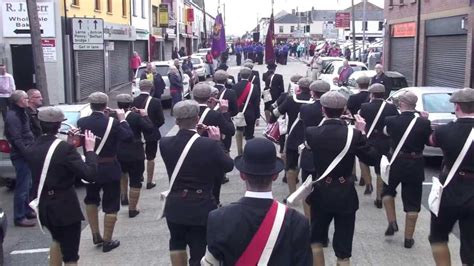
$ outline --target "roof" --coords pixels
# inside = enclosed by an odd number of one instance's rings
[[[338,12],[352,12],[352,6],[343,10],[312,10],[312,21],[335,21],[337,11]],[[366,17],[368,21],[384,21],[384,13],[383,9],[374,4],[367,0],[366,11]],[[355,20],[359,21],[363,21],[363,1],[355,5]]]
[[[289,14],[289,13],[287,14],[282,16],[275,19],[274,23],[277,24],[296,24],[300,23],[302,24],[306,24],[307,20],[306,16],[302,16],[300,17],[294,14]],[[309,23],[312,23],[311,18],[309,19]],[[306,12],[301,12],[304,13]]]

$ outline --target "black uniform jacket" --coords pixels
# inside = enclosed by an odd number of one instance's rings
[[[219,91],[219,93],[217,99],[219,99],[224,92],[224,94],[221,99],[227,100],[229,109],[228,112],[229,112],[231,117],[235,116],[239,111],[237,104],[237,99],[236,92],[232,89],[227,88],[222,84],[216,84],[215,86]]]
[[[324,117],[322,110],[322,106],[319,100],[317,100],[312,104],[303,104],[300,109],[300,117],[302,125],[304,129],[303,131],[305,134],[307,128],[315,126],[319,126],[319,125]],[[314,171],[314,164],[312,154],[310,150],[304,149],[301,155],[301,168],[308,171]],[[306,136],[303,137],[306,139]]]
[[[287,132],[288,135],[286,145],[287,149],[293,150],[297,150],[299,145],[303,143],[304,139],[304,132],[303,125],[300,120],[291,132],[290,134],[290,130],[292,126],[299,114],[302,103],[295,102],[292,96],[288,96],[282,104],[278,106],[278,111],[281,115],[286,114],[288,115],[288,119]],[[296,95],[297,100],[305,101],[309,101],[311,99],[311,95],[309,91],[302,91],[300,94]],[[278,119],[272,114],[271,122],[274,122]]]
[[[233,136],[235,133],[235,127],[230,118],[230,114],[228,112],[226,113],[221,113],[217,111],[210,109],[207,113],[207,114],[203,121],[203,124],[209,126],[215,126],[219,128],[222,135]],[[206,108],[208,108],[207,105],[200,105],[200,109],[199,114],[200,118],[202,116]],[[203,136],[207,136],[207,132],[205,132]]]
[[[98,156],[104,158],[111,158],[116,157],[119,143],[125,141],[132,141],[133,137],[133,133],[127,122],[120,122],[115,118],[109,135],[102,150]],[[90,116],[81,118],[76,123],[83,133],[86,130],[91,130],[94,135],[102,138],[104,135],[108,124],[109,118],[100,112],[93,112]],[[96,183],[103,183],[120,180],[121,169],[117,159],[110,162],[99,163],[97,178]],[[95,150],[97,149],[102,140],[96,142]]]
[[[85,162],[82,160],[80,155],[73,146],[65,142],[61,142],[57,147],[52,157],[40,199],[39,209],[40,219],[43,225],[47,226],[67,226],[85,219],[83,216],[74,186],[77,178],[83,179],[89,182],[94,182],[97,174],[97,155],[93,152],[85,152]],[[44,135],[39,137],[35,143],[27,148],[26,156],[31,170],[34,184],[34,192],[37,193],[41,174],[46,155],[51,145],[57,137],[50,135]]]
[[[120,141],[118,151],[117,155],[120,162],[141,161],[145,159],[143,142],[142,141],[142,133],[145,135],[151,133],[155,128],[148,116],[143,117],[139,114],[135,112],[130,112],[126,119],[133,133],[133,137],[132,141]]]
[[[226,206],[213,211],[209,215],[207,230],[207,237],[208,249],[213,255],[217,259],[223,262],[223,265],[234,265],[245,250],[260,226],[264,218],[272,204],[273,200],[244,197],[238,201]],[[312,265],[312,255],[310,245],[310,230],[308,220],[294,209],[288,208],[286,212],[284,221],[271,256],[268,265]]]
[[[370,94],[366,89],[365,91],[361,91],[358,93],[350,96],[347,103],[347,108],[350,112],[353,115],[357,114],[360,109],[362,105],[362,104],[366,103],[370,101]]]
[[[444,183],[449,172],[449,171],[456,160],[471,130],[474,126],[474,118],[460,118],[455,121],[438,127],[434,130],[433,138],[434,144],[443,150],[444,158],[444,168],[440,177],[442,183]],[[472,144],[452,180],[449,184],[443,191],[442,201],[441,206],[460,206],[474,198],[474,168],[474,145]],[[466,175],[470,175],[470,178],[465,178]]]
[[[379,151],[380,155],[387,155],[390,148],[389,139],[383,132],[385,124],[385,118],[391,116],[395,116],[399,114],[399,113],[395,105],[387,103],[384,108],[375,126],[373,131],[369,137],[369,143],[375,147]],[[366,127],[365,132],[368,133],[383,102],[383,99],[373,99],[371,102],[362,104],[360,111],[360,115],[365,119],[366,123]]]
[[[358,199],[356,191],[354,187],[354,181],[349,178],[351,176],[355,158],[355,155],[362,161],[370,165],[376,160],[377,156],[376,150],[368,144],[366,138],[360,131],[354,129],[353,138],[349,149],[346,155],[339,163],[334,170],[331,171],[327,177],[320,181],[314,186],[314,190],[309,197],[309,202],[317,209],[322,209],[329,212],[355,212],[358,208]],[[309,127],[306,131],[306,141],[312,151],[315,170],[312,178],[316,178],[324,173],[324,172],[330,164],[343,149],[345,145],[347,137],[347,127],[346,123],[338,119],[330,119],[323,122],[322,126],[316,127]]]
[[[389,96],[391,91],[393,88],[393,84],[392,79],[385,75],[385,73],[383,73],[379,76],[375,75],[377,76],[372,77],[371,82],[371,84],[379,83],[385,86],[385,93],[387,97]]]
[[[230,172],[233,168],[233,160],[226,155],[219,141],[200,136],[194,143],[186,157],[178,174],[170,194],[167,199],[165,209],[165,215],[168,220],[174,223],[188,225],[206,225],[209,212],[217,207],[215,200],[212,194],[213,183],[222,178],[222,173]],[[190,139],[196,132],[194,131],[181,129],[176,136],[165,137],[161,140],[159,145],[161,155],[164,161],[169,179],[185,146]]]
[[[425,145],[429,143],[429,139],[431,132],[431,125],[429,119],[419,117],[412,130],[408,136],[397,158],[391,166],[390,171],[390,178],[399,178],[404,182],[422,182],[424,179],[424,161],[422,155]],[[400,141],[409,124],[416,114],[413,112],[402,112],[400,115],[389,117],[385,119],[386,128],[385,131],[390,136],[391,148],[391,152],[393,152]],[[418,158],[409,158],[403,157],[402,153],[409,154],[413,153],[418,154]]]
[[[163,79],[161,75],[157,73],[153,73],[153,84],[154,86],[152,94],[153,97],[160,98],[164,91],[166,87],[166,84]],[[147,71],[145,71],[141,74],[140,79],[141,80],[147,79]]]
[[[252,70],[252,73],[250,77],[249,76],[249,80],[253,80],[254,88],[258,90],[259,93],[261,93],[261,85],[259,72],[256,70]],[[242,79],[239,72],[238,77],[238,78],[239,83]]]
[[[271,105],[277,100],[284,91],[284,85],[283,76],[279,74],[276,74],[273,72],[268,71],[263,74],[262,78],[265,83],[265,88],[263,89],[269,89],[272,97],[271,101],[265,103],[265,110],[269,110],[271,109]],[[273,80],[272,78],[273,75]]]
[[[245,113],[244,112],[246,122],[249,126],[255,122],[260,116],[260,92],[257,88],[256,90],[255,85],[254,85],[251,97]],[[241,96],[244,91],[246,86],[249,81],[247,80],[240,80],[233,88],[234,92],[235,91],[237,99]],[[239,105],[239,111],[240,113],[243,109],[245,104],[245,98],[244,101],[240,107]]]
[[[146,141],[156,141],[162,138],[159,129],[163,125],[165,121],[162,107],[160,99],[152,98],[148,107],[148,110],[146,110],[150,119],[153,123],[155,127],[154,130],[144,135]],[[146,93],[142,93],[133,100],[133,106],[139,109],[144,109],[148,98],[150,95]]]

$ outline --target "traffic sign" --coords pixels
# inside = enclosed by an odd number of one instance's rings
[[[72,30],[73,46],[75,50],[102,50],[104,41],[104,23],[102,19],[90,18],[72,18]],[[81,45],[75,45],[79,43]]]

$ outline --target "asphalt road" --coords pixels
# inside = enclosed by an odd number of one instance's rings
[[[8,217],[9,224],[8,229],[7,236],[4,243],[5,265],[48,265],[48,248],[51,241],[49,234],[42,234],[38,227],[28,228],[21,228],[13,226],[13,222],[12,218],[13,212],[13,192],[4,187],[0,187],[0,207],[4,209]],[[441,161],[440,158],[427,158],[425,172],[426,180],[423,189],[423,203],[426,207],[427,198],[431,187],[431,177],[438,175]],[[285,83],[289,81],[289,77],[295,73],[306,74],[306,66],[295,60],[290,60],[289,66],[278,72],[284,75]],[[165,110],[165,124],[161,129],[162,135],[166,135],[175,125],[174,120],[170,115],[169,105]],[[82,200],[85,196],[85,187],[77,187],[78,198]],[[111,98],[111,103],[117,93],[129,92],[127,87],[119,91],[113,92]],[[236,72],[236,68],[232,60],[235,57],[231,57],[230,67]],[[83,229],[88,223],[83,222]],[[264,72],[260,70],[261,75]],[[81,202],[83,208],[83,203]]]

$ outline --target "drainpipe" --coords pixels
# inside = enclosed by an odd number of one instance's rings
[[[419,50],[420,38],[421,18],[421,0],[418,0],[417,5],[417,17],[416,34],[415,53],[415,69],[414,82],[414,86],[418,86],[419,66]]]

